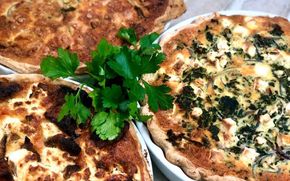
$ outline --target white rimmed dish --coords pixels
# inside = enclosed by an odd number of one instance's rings
[[[185,181],[193,181],[193,179],[192,179],[185,174],[181,168],[169,162],[166,158],[163,151],[159,146],[155,144],[151,138],[150,134],[145,124],[141,123],[142,122],[137,122],[137,126],[147,145],[151,154],[153,161],[157,166],[169,180],[176,181],[180,180]],[[156,44],[164,41],[167,37],[171,37],[176,33],[181,30],[187,25],[189,25],[194,22],[198,20],[201,20],[207,17],[212,16],[215,12],[213,13],[209,13],[193,17],[183,21],[177,24],[170,28],[160,35],[160,37],[156,40]],[[275,17],[279,15],[277,15],[272,14],[263,12],[253,11],[220,11],[216,13],[218,13],[222,15],[226,15],[229,16],[233,15],[256,16],[262,16]]]

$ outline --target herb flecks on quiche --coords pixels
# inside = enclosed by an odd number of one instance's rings
[[[95,134],[90,129],[89,123],[78,126],[73,118],[66,116],[61,121],[57,121],[57,117],[65,98],[68,93],[73,94],[77,92],[78,85],[66,81],[58,80],[52,81],[40,75],[15,75],[0,76],[0,180],[60,180],[102,180],[106,181],[111,180],[151,180],[147,167],[146,161],[142,155],[142,151],[135,132],[131,124],[127,123],[122,133],[117,140],[111,141],[103,141]],[[91,101],[86,91],[81,91],[80,96],[82,103],[90,109]]]
[[[58,48],[63,48],[77,53],[82,61],[87,61],[91,59],[90,51],[94,49],[101,39],[105,38],[111,43],[118,45],[122,43],[120,39],[115,35],[121,27],[132,28],[136,30],[139,36],[152,32],[163,32],[164,24],[169,20],[178,17],[185,11],[183,0],[106,0],[41,0],[21,1],[1,0],[0,7],[0,63],[5,65],[18,72],[24,73],[30,73],[39,71],[39,66],[41,59],[47,55],[56,55]]]
[[[271,18],[267,17],[227,16],[217,15],[198,20],[160,41],[167,58],[162,64],[160,70],[154,75],[144,77],[152,83],[158,85],[164,83],[172,89],[171,93],[175,98],[173,110],[167,111],[160,111],[154,114],[153,119],[147,124],[155,142],[164,149],[167,159],[183,168],[186,173],[194,179],[221,180],[290,180],[290,158],[290,23],[285,19],[278,17]],[[146,105],[142,112],[148,112]]]

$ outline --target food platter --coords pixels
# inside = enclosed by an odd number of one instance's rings
[[[176,166],[171,163],[165,158],[163,150],[152,141],[150,134],[145,124],[141,123],[137,123],[137,126],[143,137],[150,151],[152,157],[155,162],[161,171],[165,174],[168,179],[173,180],[193,180],[187,176],[182,170],[181,168]],[[157,41],[160,43],[160,41],[166,40],[167,37],[170,37],[180,30],[185,26],[191,24],[191,23],[202,19],[210,16],[214,13],[209,13],[207,14],[206,14],[190,18],[182,22],[181,22],[164,32]],[[276,15],[271,14],[262,12],[252,11],[220,11],[219,14],[224,15],[229,15],[227,16],[234,15],[255,16],[263,16],[274,17],[278,15]]]

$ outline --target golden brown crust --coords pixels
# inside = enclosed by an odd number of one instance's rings
[[[91,1],[87,0],[79,2],[74,0],[64,3],[55,0],[31,2],[21,1],[12,2],[8,0],[4,0],[0,6],[0,63],[5,65],[18,72],[23,73],[39,72],[39,67],[42,57],[51,54],[56,56],[56,49],[60,47],[65,48],[78,53],[79,57],[82,62],[88,61],[91,57],[90,50],[93,50],[101,38],[106,38],[110,42],[114,44],[121,44],[122,42],[115,36],[120,27],[131,27],[135,29],[140,36],[150,32],[156,31],[161,32],[164,26],[167,21],[180,15],[185,11],[183,0],[173,1],[175,0],[149,0],[145,1],[131,0],[127,0]]]
[[[210,150],[200,145],[199,146],[200,139],[198,130],[189,136],[195,142],[190,145],[185,145],[181,148],[177,147],[170,141],[170,137],[168,134],[168,130],[172,130],[176,139],[178,139],[178,134],[185,134],[184,128],[177,124],[178,120],[183,119],[178,116],[174,117],[175,113],[175,110],[163,111],[158,111],[156,114],[149,111],[148,106],[142,106],[142,113],[147,114],[153,114],[153,118],[146,124],[154,141],[158,145],[164,150],[167,159],[171,162],[181,167],[187,175],[195,179],[218,180],[241,180],[254,179],[251,175],[252,170],[233,160],[234,168],[228,167],[223,163],[217,163],[212,161],[210,158],[215,156]],[[167,56],[167,59],[161,65],[162,72],[182,76],[182,73],[179,69],[180,66],[173,57],[176,55],[175,51],[177,42],[181,42],[190,46],[194,37],[200,42],[206,42],[205,36],[195,36],[199,30],[205,29],[211,19],[217,19],[227,17],[216,14],[208,17],[201,18],[195,21],[190,24],[162,37],[160,43],[163,50]],[[249,29],[249,33],[253,35],[261,31],[271,31],[273,24],[278,24],[284,32],[285,41],[289,44],[290,40],[290,24],[286,19],[279,17],[253,17],[254,21],[258,23],[258,27],[253,27],[253,29]],[[285,174],[277,174],[266,172],[254,178],[259,180],[274,179],[286,180],[289,179],[289,175]],[[162,84],[162,78],[158,78],[157,74],[153,75],[154,74],[144,76],[146,80],[155,85]],[[171,94],[174,95],[180,90],[180,85],[170,81],[165,83],[172,89]],[[230,16],[229,19],[238,24],[243,25],[245,16],[235,15],[237,16]],[[184,52],[181,50],[177,53],[184,53],[186,60],[188,51],[184,50]],[[213,31],[219,32],[219,26],[214,26]],[[208,132],[202,132],[207,135],[211,133]],[[158,74],[158,75],[162,77],[162,73]],[[194,65],[193,61],[190,65]]]
[[[85,161],[94,160],[97,167],[99,163],[99,170],[94,178],[101,178],[105,175],[107,179],[119,178],[122,179],[133,176],[138,168],[140,171],[141,180],[152,180],[148,170],[147,163],[142,153],[142,149],[132,123],[131,123],[126,126],[126,130],[118,141],[110,143],[107,143],[91,137],[91,132],[87,129],[77,129],[78,138],[74,138],[78,145],[79,144],[82,149],[81,153],[76,157],[64,156],[71,160],[72,160],[83,169],[90,163]],[[13,83],[19,84],[21,88],[16,90],[15,94],[10,95],[4,99],[0,100],[1,107],[0,112],[0,126],[5,115],[12,115],[11,111],[6,112],[10,108],[3,106],[7,99],[12,100],[16,97],[19,98],[24,95],[26,95],[27,86],[31,86],[31,83],[41,83],[41,86],[48,90],[48,97],[43,100],[40,106],[45,106],[48,112],[54,105],[56,100],[61,102],[60,94],[56,92],[62,92],[63,86],[65,86],[75,90],[79,88],[79,84],[74,82],[61,79],[59,79],[52,81],[38,74],[13,74],[11,75],[1,75],[0,79],[2,83],[7,84]],[[41,132],[39,136],[37,136],[42,124],[40,123],[46,123],[45,118],[40,115],[41,119],[34,125],[35,119],[32,115],[30,122],[32,126],[40,126],[36,132],[30,132],[25,126],[23,127],[24,131],[29,137],[36,149],[40,154],[44,149],[44,139]],[[122,168],[124,172],[129,175],[120,177],[119,173],[111,176],[109,172],[112,167],[117,164],[119,164],[118,169]],[[21,109],[22,104],[17,103],[13,106],[20,106],[14,111],[18,117],[26,117],[27,112]],[[86,171],[83,170],[72,175],[74,179],[84,180],[86,177]],[[84,87],[85,91],[89,92],[91,88]],[[35,170],[35,175],[42,174]],[[55,112],[54,110],[50,116],[54,116]],[[87,176],[89,177],[91,173],[88,171]],[[56,154],[53,159],[58,159]],[[58,178],[60,177],[54,176],[52,178]],[[0,137],[3,136],[1,132]],[[10,151],[12,147],[11,148],[6,151]],[[39,96],[35,94],[34,96]]]

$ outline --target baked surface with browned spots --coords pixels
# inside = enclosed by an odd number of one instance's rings
[[[122,42],[117,38],[116,34],[121,27],[131,27],[135,29],[140,36],[150,32],[156,31],[161,32],[165,22],[180,15],[185,10],[184,5],[182,0],[175,1],[169,0],[148,0],[144,1],[134,0],[107,0],[103,1],[97,0],[86,0],[80,1],[74,0],[66,1],[52,0],[46,1],[42,0],[24,1],[19,1],[2,0],[0,6],[0,63],[1,63],[19,72],[34,72],[38,70],[42,57],[52,54],[56,54],[56,49],[61,47],[78,53],[80,60],[83,62],[90,60],[90,51],[93,50],[101,39],[105,38],[110,42],[114,44],[121,44]]]
[[[76,93],[78,85],[61,80],[51,81],[39,75],[23,75],[18,75],[0,76],[0,92],[5,92],[0,99],[0,180],[98,180],[151,180],[145,159],[133,127],[128,123],[123,130],[122,134],[114,141],[102,141],[98,136],[91,132],[88,125],[77,126],[76,121],[69,117],[65,117],[62,121],[58,122],[56,120],[61,107],[64,102],[64,98],[67,93]],[[82,100],[84,105],[91,105],[90,100],[85,90],[82,90]]]

